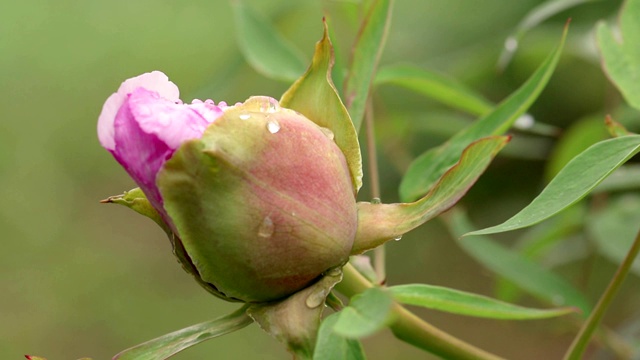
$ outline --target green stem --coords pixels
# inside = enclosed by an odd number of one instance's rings
[[[381,196],[379,173],[379,169],[377,157],[377,151],[375,139],[375,134],[373,105],[370,97],[366,103],[365,115],[366,135],[370,182],[371,186],[371,195],[372,199],[380,200]],[[373,266],[375,270],[377,280],[382,284],[384,284],[386,277],[386,253],[384,244],[374,248],[373,261]]]
[[[580,360],[601,320],[623,282],[640,250],[640,231],[636,237],[629,251],[605,291],[602,295],[596,306],[586,321],[565,355],[564,360]]]
[[[424,321],[412,313],[402,306],[396,303],[392,309],[394,319],[389,327],[396,337],[412,345],[447,359],[466,360],[501,360],[502,358],[498,356],[487,352],[450,335]],[[351,297],[364,291],[374,286],[349,263],[343,269],[344,276],[342,282],[336,285],[336,289],[345,295]]]

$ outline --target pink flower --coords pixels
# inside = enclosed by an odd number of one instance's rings
[[[179,89],[163,72],[155,71],[129,79],[122,83],[117,92],[112,94],[104,104],[98,122],[98,137],[102,146],[112,153],[115,158],[125,169],[143,191],[151,203],[168,222],[168,218],[164,210],[162,197],[156,185],[156,176],[163,165],[183,142],[201,137],[206,127],[221,115],[227,104],[221,103],[217,106],[210,100],[203,102],[195,99],[191,105],[184,104],[179,99]]]

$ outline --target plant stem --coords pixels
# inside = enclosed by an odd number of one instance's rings
[[[471,345],[437,328],[421,319],[396,302],[392,307],[393,319],[389,327],[396,337],[412,345],[447,359],[466,360],[501,360],[502,358]],[[336,285],[336,289],[345,295],[351,297],[364,291],[374,286],[351,265],[347,264],[343,268],[344,276],[342,282]]]
[[[371,187],[371,195],[372,199],[380,200],[381,195],[379,175],[379,169],[377,157],[377,151],[375,137],[375,132],[373,106],[370,96],[366,105],[365,114],[366,136],[369,170],[369,175]],[[384,284],[386,280],[386,260],[385,247],[384,244],[374,249],[373,260],[373,266],[376,273],[376,277],[380,284]]]
[[[602,295],[594,309],[584,324],[565,355],[564,360],[579,360],[586,349],[593,334],[597,328],[601,320],[623,282],[640,250],[640,233],[639,231],[629,251],[605,291]]]

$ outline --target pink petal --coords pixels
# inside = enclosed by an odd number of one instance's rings
[[[114,121],[118,112],[125,100],[128,94],[132,93],[136,88],[141,87],[153,90],[166,99],[172,101],[177,101],[179,98],[179,91],[176,85],[168,80],[168,77],[163,73],[158,71],[154,71],[127,80],[121,84],[117,92],[111,95],[104,104],[98,120],[98,137],[102,146],[111,151],[115,150],[114,131]]]
[[[148,134],[153,134],[170,148],[176,150],[184,141],[200,138],[207,126],[222,114],[222,110],[217,106],[201,102],[190,105],[177,104],[162,97],[157,93],[143,88],[136,88],[130,96],[129,101],[129,107],[139,127]]]

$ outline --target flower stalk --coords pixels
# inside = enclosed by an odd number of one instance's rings
[[[503,358],[476,347],[437,328],[421,319],[396,302],[391,310],[393,320],[389,326],[394,335],[399,339],[412,345],[447,359],[472,360],[499,360]],[[343,281],[336,285],[337,290],[348,297],[352,297],[374,286],[374,285],[358,272],[350,263],[343,267]]]

